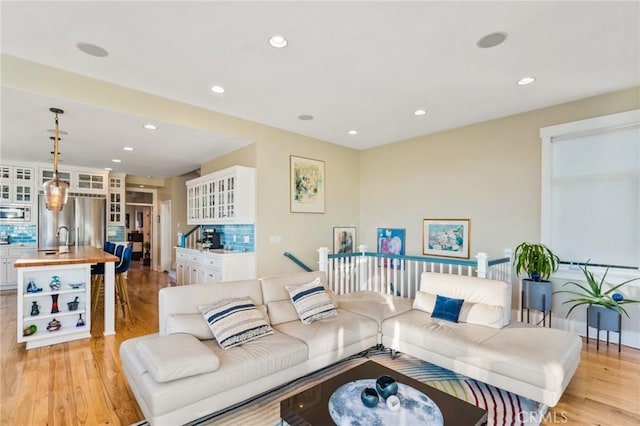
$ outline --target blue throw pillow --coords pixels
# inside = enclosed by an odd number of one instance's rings
[[[463,299],[450,298],[438,295],[437,294],[435,305],[431,317],[441,319],[448,321],[457,323],[459,317],[460,311],[464,301]]]

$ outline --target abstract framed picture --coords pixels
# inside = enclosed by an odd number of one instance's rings
[[[470,219],[423,219],[423,255],[462,258],[468,259],[470,255]]]
[[[324,161],[305,158],[291,155],[290,158],[290,210],[294,213],[325,213],[325,178]]]
[[[356,227],[333,227],[333,254],[346,253],[354,253],[356,246]]]
[[[405,255],[405,229],[383,228],[377,228],[377,235],[378,253],[396,255]],[[391,259],[381,258],[379,264],[382,267],[393,267],[400,270],[401,263],[399,259]]]

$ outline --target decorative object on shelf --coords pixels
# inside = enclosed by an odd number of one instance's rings
[[[372,408],[377,406],[379,401],[379,397],[377,391],[373,388],[367,387],[363,389],[361,395],[361,399],[363,403],[366,407]]]
[[[325,180],[324,161],[305,158],[290,155],[290,211],[296,213],[325,213]]]
[[[28,327],[26,327],[23,331],[23,336],[29,336],[35,334],[37,331],[37,326],[32,324]]]
[[[618,348],[620,352],[621,336],[621,317],[623,313],[629,318],[628,313],[622,305],[632,303],[640,303],[640,300],[628,299],[616,291],[629,283],[640,279],[634,278],[623,282],[603,291],[605,280],[609,270],[608,266],[599,282],[592,272],[588,270],[589,260],[581,267],[587,286],[576,282],[566,282],[562,286],[571,285],[578,288],[574,290],[559,290],[553,293],[562,293],[577,296],[562,303],[565,304],[573,304],[567,313],[567,318],[574,309],[581,305],[587,305],[587,326],[586,334],[588,343],[589,337],[589,327],[597,328],[596,342],[599,351],[599,335],[601,330],[607,330],[607,345],[609,341],[609,331],[618,332]]]
[[[58,299],[59,295],[57,294],[53,294],[52,296],[51,294],[52,300],[51,314],[56,313],[60,312],[59,311],[58,304]]]
[[[52,276],[52,277],[49,285],[51,290],[54,291],[60,290],[61,286],[61,284],[59,276],[56,275]]]
[[[547,247],[543,244],[523,242],[516,247],[514,254],[514,262],[516,274],[520,275],[523,271],[527,273],[528,278],[523,278],[522,282],[521,299],[521,321],[524,321],[524,311],[527,310],[527,322],[529,322],[529,310],[531,309],[543,312],[541,323],[546,326],[547,317],[549,320],[549,327],[551,327],[552,285],[548,279],[553,272],[557,271],[559,262],[559,258]]]
[[[74,311],[78,309],[79,304],[78,297],[74,297],[76,298],[72,301],[71,302],[67,302],[69,311]]]
[[[377,228],[377,241],[378,253],[403,256],[405,252],[405,229]],[[393,259],[381,258],[379,261],[379,266],[384,268],[388,267],[392,267],[399,270],[401,266],[401,261],[398,259]]]
[[[34,293],[41,292],[44,290],[41,288],[37,287],[33,278],[30,278],[26,289],[27,293]]]
[[[385,399],[392,395],[396,395],[398,391],[398,384],[396,380],[390,376],[384,375],[379,377],[376,381],[376,389],[380,396]]]
[[[333,253],[353,253],[356,247],[356,227],[333,227]]]
[[[468,259],[470,256],[470,219],[423,219],[423,254],[429,256],[451,257]]]
[[[80,327],[85,326],[85,322],[83,318],[82,319],[82,314],[79,314],[79,317],[76,324],[76,327]]]
[[[61,322],[54,318],[48,323],[47,328],[47,330],[51,332],[58,331],[61,327],[62,326]]]
[[[84,282],[80,282],[78,283],[71,283],[67,284],[72,288],[75,289],[79,289],[83,287],[84,286]]]
[[[32,301],[32,303],[30,315],[32,316],[36,316],[40,314],[40,307],[37,303],[36,301]]]
[[[59,143],[59,126],[58,115],[64,113],[63,109],[55,108],[48,109],[55,114],[54,143],[54,148],[53,152],[54,158],[54,171],[52,179],[43,183],[43,189],[46,207],[48,210],[57,211],[61,210],[67,201],[68,195],[69,184],[59,179],[58,169]]]

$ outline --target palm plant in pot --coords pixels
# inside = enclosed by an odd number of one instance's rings
[[[528,277],[522,280],[522,308],[533,309],[540,311],[547,312],[551,310],[551,282],[547,280],[553,272],[557,271],[559,262],[559,258],[546,246],[542,244],[523,242],[516,247],[514,254],[514,262],[516,274],[526,273]],[[521,320],[523,320],[523,311],[521,311]]]
[[[598,281],[597,277],[588,269],[589,260],[581,268],[585,278],[586,284],[571,281],[563,284],[563,287],[569,285],[576,288],[573,290],[559,290],[553,293],[561,293],[568,294],[574,297],[562,303],[565,304],[573,304],[565,316],[567,317],[578,307],[582,305],[587,305],[587,340],[588,338],[589,327],[595,327],[598,331],[603,330],[612,331],[620,333],[621,329],[621,315],[630,316],[622,305],[634,303],[640,303],[640,300],[627,299],[620,293],[615,291],[620,289],[628,283],[639,280],[640,278],[634,278],[623,282],[613,286],[608,285],[605,281],[609,268],[606,269],[601,279]],[[621,337],[619,334],[619,340],[618,344],[620,344]]]

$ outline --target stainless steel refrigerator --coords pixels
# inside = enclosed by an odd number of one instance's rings
[[[55,236],[60,226],[66,226],[69,231],[69,245],[102,247],[105,240],[106,224],[106,199],[94,197],[70,197],[64,207],[58,213],[46,209],[44,197],[41,193],[39,197],[38,222],[38,248],[55,248],[64,242],[65,235],[64,231],[60,231],[60,240]]]

